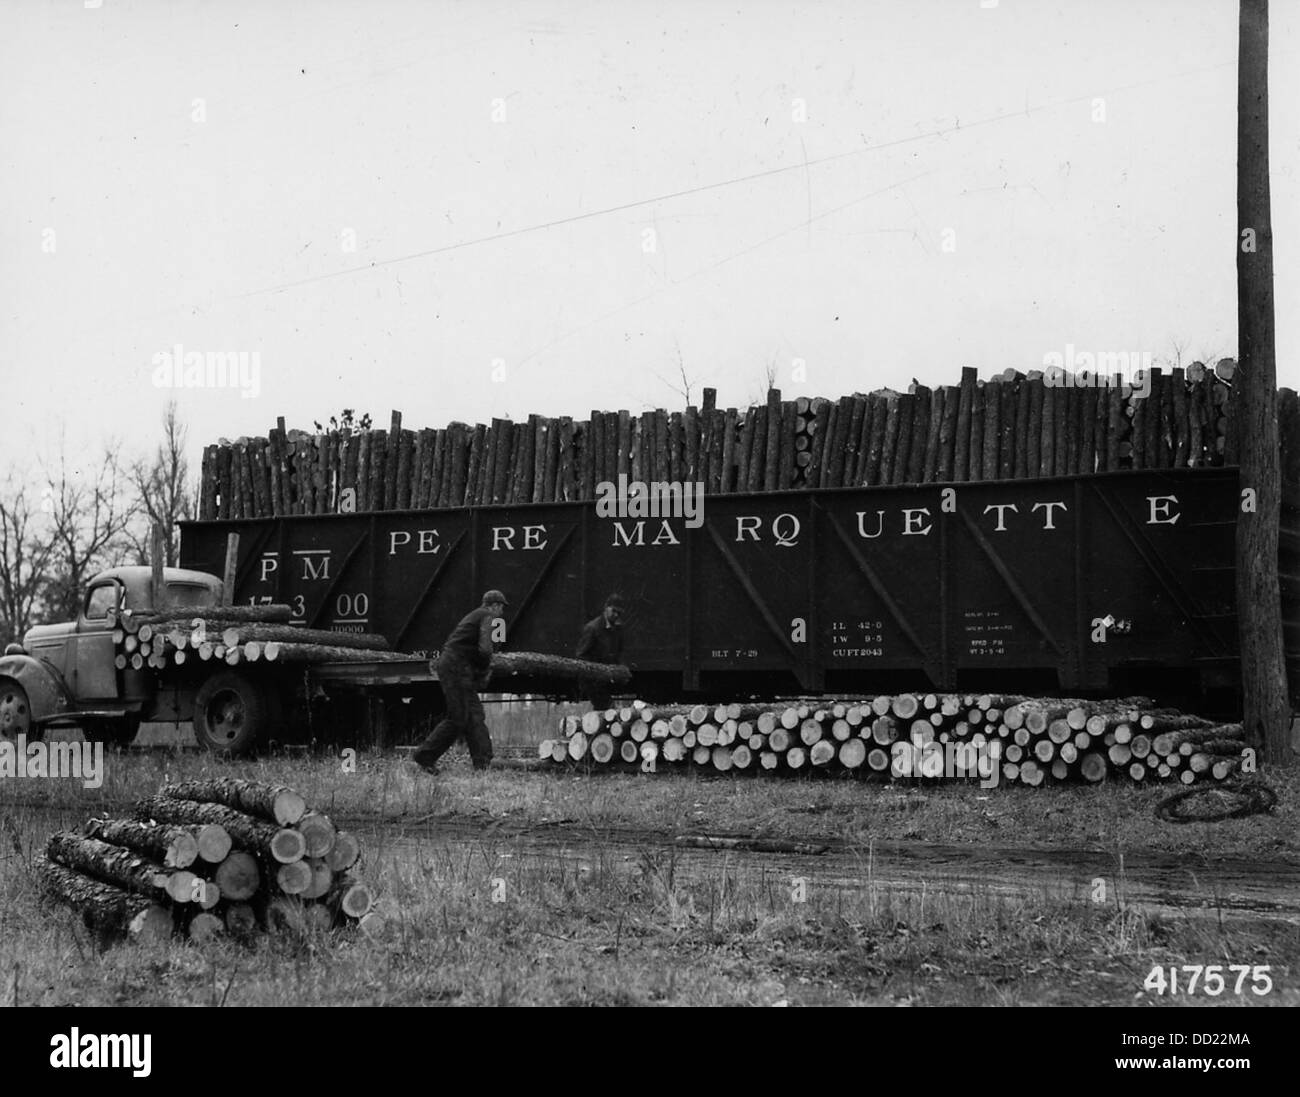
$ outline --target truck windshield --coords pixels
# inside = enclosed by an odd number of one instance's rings
[[[179,609],[199,608],[214,604],[216,595],[208,588],[201,585],[172,583],[167,586],[168,601],[170,606]]]

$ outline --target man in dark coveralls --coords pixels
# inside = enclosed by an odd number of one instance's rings
[[[606,600],[602,613],[584,626],[575,653],[577,658],[593,662],[618,665],[622,660],[623,640],[622,620],[624,605],[621,595],[611,594]],[[581,695],[590,702],[594,711],[603,711],[611,706],[611,698],[608,682],[587,682],[581,688]]]
[[[414,752],[413,761],[429,772],[437,773],[436,763],[458,738],[465,738],[475,770],[487,769],[492,759],[492,745],[478,691],[486,687],[490,674],[490,661],[494,650],[493,633],[507,603],[505,595],[497,590],[489,590],[483,596],[481,606],[467,614],[451,632],[436,662],[436,670],[446,703],[446,716]]]

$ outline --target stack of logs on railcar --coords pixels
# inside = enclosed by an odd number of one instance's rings
[[[293,609],[287,605],[205,607],[197,616],[193,608],[147,612],[109,610],[109,622],[115,649],[115,664],[118,670],[152,668],[159,669],[192,661],[225,663],[231,666],[254,662],[309,663],[361,661],[391,661],[406,658],[391,652],[387,639],[381,635],[309,629],[290,623]]]
[[[261,932],[298,933],[356,926],[371,936],[384,930],[384,917],[375,910],[372,890],[354,876],[362,853],[358,839],[336,828],[325,814],[309,810],[305,799],[293,789],[230,778],[179,782],[136,804],[134,819],[90,819],[81,833],[54,833],[35,865],[47,893],[80,911],[86,923],[107,939],[123,936],[138,940],[157,940],[179,935],[200,941],[224,934],[244,939]]]
[[[710,494],[813,488],[1020,479],[1133,469],[1194,468],[1236,463],[1232,392],[1235,361],[1225,358],[1212,368],[1197,362],[1184,369],[1151,369],[1136,388],[1119,375],[1107,378],[1055,368],[1023,374],[1012,369],[982,381],[969,366],[957,385],[859,393],[834,400],[801,397],[787,401],[773,388],[763,404],[745,409],[717,408],[715,390],[705,389],[703,404],[679,411],[593,412],[584,420],[533,415],[520,422],[497,418],[486,424],[452,423],[444,428],[407,429],[395,410],[388,431],[342,429],[313,433],[287,429],[282,418],[266,438],[245,438],[204,448],[199,513],[203,520],[585,500],[593,499],[601,482],[700,482]]]
[[[1147,697],[1097,701],[1013,696],[908,693],[862,699],[808,699],[779,704],[654,706],[638,700],[620,708],[562,718],[559,737],[540,743],[539,757],[559,763],[604,767],[633,766],[646,773],[695,767],[720,772],[788,774],[819,771],[926,780],[957,776],[1038,786],[1047,781],[1099,782],[1112,775],[1139,781],[1222,781],[1240,770],[1248,756],[1240,724],[1226,724],[1153,706]]]

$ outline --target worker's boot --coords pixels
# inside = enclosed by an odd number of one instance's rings
[[[412,761],[431,774],[438,774],[437,762],[455,739],[457,729],[449,720],[441,721],[412,754]]]

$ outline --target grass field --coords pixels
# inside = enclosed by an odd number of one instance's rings
[[[459,747],[436,779],[394,754],[358,756],[354,769],[341,756],[294,755],[225,764],[192,752],[158,748],[107,755],[103,788],[85,791],[77,781],[7,781],[0,807],[0,1001],[12,1004],[435,1004],[821,1004],[1060,1004],[1205,1003],[1205,996],[1157,999],[1142,986],[1153,965],[1266,963],[1276,987],[1266,999],[1226,994],[1220,1002],[1299,1004],[1300,941],[1290,921],[1220,910],[1172,914],[1107,901],[1072,901],[987,888],[899,890],[873,880],[865,851],[878,841],[1083,850],[1105,853],[1123,871],[1124,858],[1153,853],[1299,863],[1296,776],[1266,775],[1281,799],[1273,815],[1172,827],[1155,820],[1152,807],[1169,790],[1115,783],[1096,788],[907,787],[802,777],[795,780],[471,771]],[[269,937],[248,948],[227,942],[98,948],[72,912],[41,900],[29,864],[50,833],[96,814],[118,814],[168,780],[224,772],[292,785],[366,839],[363,876],[380,891],[393,928],[386,941],[336,935],[298,941]],[[853,887],[822,886],[814,871],[804,895],[759,855],[685,854],[671,840],[681,833],[740,834],[833,841],[863,852],[862,881]],[[491,717],[498,750],[526,746],[553,728],[555,711],[511,710]]]

